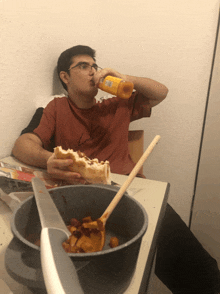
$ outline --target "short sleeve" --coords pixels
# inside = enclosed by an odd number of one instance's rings
[[[27,133],[29,133],[33,132],[35,128],[37,128],[40,122],[41,118],[42,117],[44,108],[43,107],[39,107],[35,112],[28,125],[25,129],[23,129],[20,135]]]
[[[136,92],[131,96],[130,100],[130,104],[131,102],[133,105],[131,113],[131,117],[130,119],[131,123],[132,121],[140,119],[144,117],[150,117],[151,115],[151,108],[148,102],[146,101],[145,103],[143,95],[140,93]]]
[[[33,132],[38,135],[42,142],[45,149],[50,150],[51,148],[51,143],[53,139],[55,131],[56,121],[55,117],[56,111],[56,105],[55,100],[52,100],[46,107],[43,111],[43,113],[42,117],[38,126]]]

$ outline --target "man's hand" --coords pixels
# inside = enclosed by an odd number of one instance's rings
[[[68,170],[68,167],[73,164],[73,163],[72,159],[56,159],[54,154],[51,155],[47,162],[47,171],[50,175],[53,178],[62,180],[69,184],[85,184],[86,182],[87,181],[83,178],[81,176],[79,173],[76,173]]]
[[[149,104],[150,108],[155,106],[165,99],[168,93],[168,88],[164,85],[154,80],[148,78],[125,75],[120,73],[113,69],[109,68],[105,68],[98,71],[94,74],[94,82],[96,87],[98,87],[100,80],[108,75],[109,75],[120,78],[123,80],[132,82],[134,84],[134,88],[138,93],[140,97],[142,102],[145,103]]]
[[[98,71],[94,74],[94,82],[96,87],[98,87],[98,85],[101,79],[102,79],[109,75],[112,76],[125,80],[127,76],[123,75],[115,70],[110,68],[105,68],[103,69],[102,69]]]

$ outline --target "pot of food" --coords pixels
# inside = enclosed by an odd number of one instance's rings
[[[106,236],[105,245],[102,251],[85,253],[81,252],[77,253],[67,253],[71,258],[77,270],[78,277],[84,293],[94,294],[97,293],[116,294],[123,293],[129,285],[135,270],[139,251],[142,238],[147,229],[148,223],[147,213],[140,203],[125,193],[109,218],[106,227]],[[11,226],[14,238],[19,250],[11,251],[10,258],[18,258],[18,251],[21,259],[27,257],[26,261],[12,269],[10,266],[10,260],[7,260],[7,268],[9,273],[13,273],[13,277],[21,283],[25,283],[30,288],[35,289],[42,293],[45,289],[40,263],[40,247],[38,243],[41,231],[41,226],[37,208],[34,196],[30,196],[26,201],[22,202],[13,214]],[[75,186],[67,186],[50,189],[49,192],[55,204],[67,226],[69,225],[72,218],[80,220],[90,215],[92,219],[96,219],[100,217],[119,189],[109,185],[77,185]],[[112,249],[109,244],[111,237],[116,237],[120,244]],[[9,259],[9,255],[5,259]]]

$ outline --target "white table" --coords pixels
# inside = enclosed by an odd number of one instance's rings
[[[149,279],[155,252],[155,245],[157,236],[161,221],[163,217],[167,201],[169,189],[169,183],[139,178],[135,178],[128,189],[135,190],[136,192],[133,197],[141,203],[147,211],[148,217],[148,229],[143,237],[137,263],[137,266],[129,288],[125,292],[125,294],[139,294],[146,293],[146,285]],[[11,279],[7,273],[4,266],[4,253],[13,236],[10,229],[10,219],[12,212],[4,202],[0,200],[0,275],[0,279],[6,282],[6,283],[14,294],[31,294],[31,292],[24,286]],[[116,174],[112,174],[111,180],[122,185],[126,179],[126,176]],[[23,165],[12,157],[8,157],[1,160],[7,163],[18,165]],[[2,294],[9,294],[10,292],[0,293]]]

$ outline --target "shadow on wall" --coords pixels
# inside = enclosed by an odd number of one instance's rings
[[[57,67],[55,67],[53,73],[52,89],[52,95],[67,94],[60,81],[58,75],[57,71]]]

